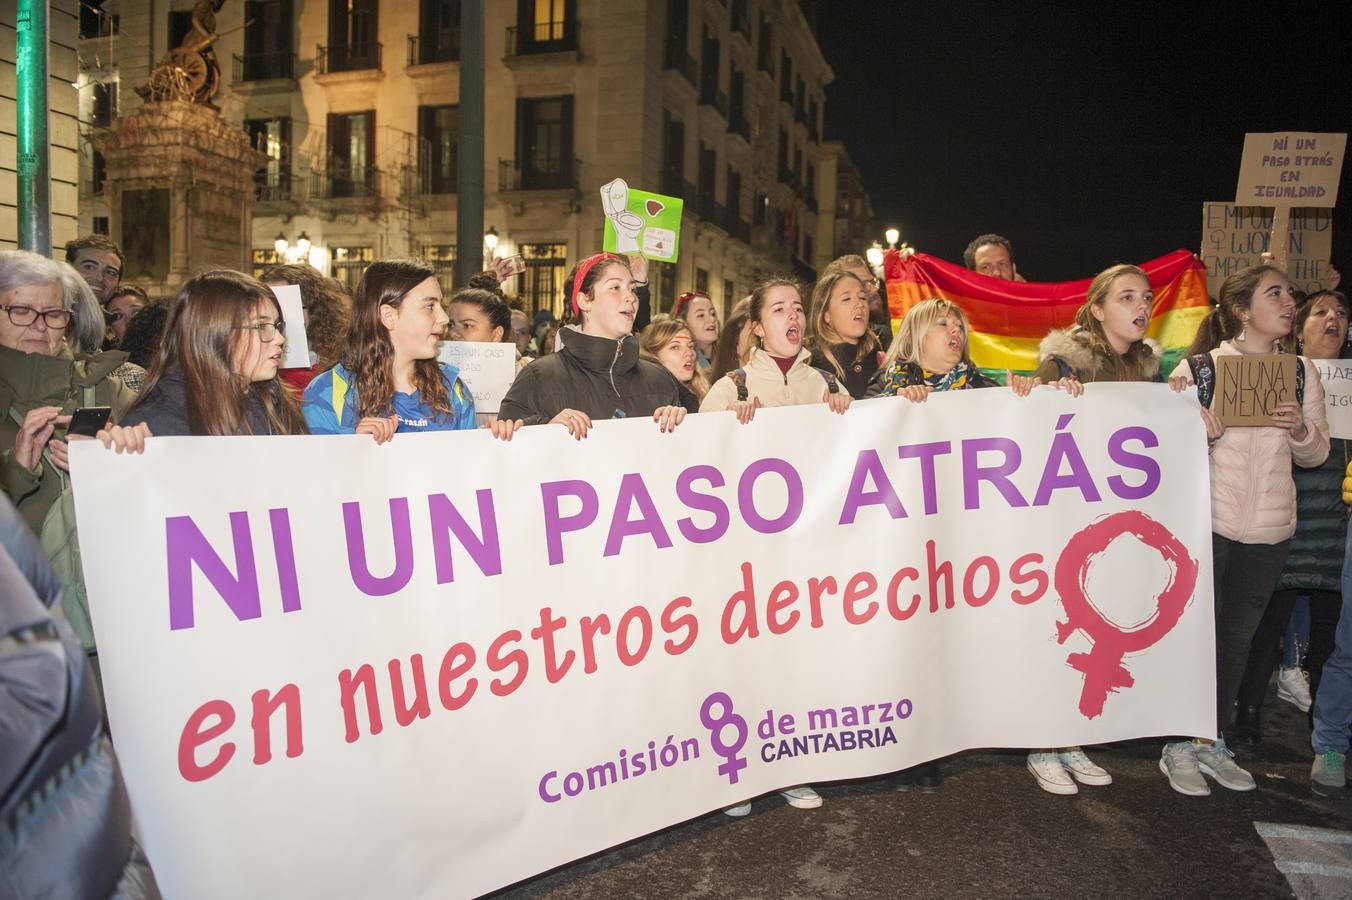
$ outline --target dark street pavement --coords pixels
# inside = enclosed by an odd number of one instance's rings
[[[961,754],[945,763],[945,782],[936,794],[897,793],[895,776],[816,786],[826,802],[819,810],[790,809],[777,795],[757,799],[750,817],[736,821],[716,812],[513,886],[496,896],[530,898],[726,897],[803,898],[906,897],[910,898],[1110,896],[1116,898],[1183,896],[1284,897],[1352,897],[1352,802],[1314,798],[1309,789],[1310,754],[1304,714],[1271,695],[1265,709],[1265,742],[1257,749],[1240,748],[1236,760],[1258,780],[1257,791],[1236,794],[1213,784],[1211,797],[1191,798],[1173,792],[1158,767],[1162,741],[1151,739],[1090,749],[1090,756],[1115,776],[1111,787],[1081,787],[1078,796],[1055,796],[1042,791],[1024,768],[1024,753],[1003,750]],[[1254,823],[1300,827],[1271,829],[1275,856]],[[1307,826],[1344,834],[1308,834]]]

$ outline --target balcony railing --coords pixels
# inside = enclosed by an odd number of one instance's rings
[[[683,43],[679,44],[670,40],[665,47],[664,56],[664,69],[678,71],[693,88],[697,82],[697,65],[695,59],[691,56]]]
[[[255,196],[258,203],[287,201],[293,198],[293,180],[290,172],[269,173],[261,170],[255,177]]]
[[[409,35],[407,65],[412,66],[460,60],[460,33],[458,29],[451,29],[430,35]]]
[[[311,171],[310,197],[316,200],[331,200],[351,198],[368,198],[378,196],[379,171],[373,167],[362,168],[352,168],[334,167],[327,171]]]
[[[383,45],[377,41],[358,44],[319,46],[317,52],[316,67],[319,74],[376,69],[381,69]]]
[[[562,21],[539,22],[526,26],[509,26],[506,30],[506,57],[510,58],[547,53],[564,52],[578,52],[580,44],[579,38],[580,24],[575,20],[560,20]]]
[[[578,189],[581,161],[573,158],[550,157],[525,160],[499,160],[499,191],[568,189]]]
[[[294,79],[295,55],[291,50],[248,54],[233,54],[233,82],[239,83],[280,79]]]
[[[450,158],[444,161],[439,161],[429,156],[424,156],[419,161],[417,173],[417,192],[421,194],[455,194],[458,190],[458,149],[452,146]],[[440,166],[438,162],[445,162]]]

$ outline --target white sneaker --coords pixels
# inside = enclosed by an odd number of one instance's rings
[[[1039,786],[1047,792],[1059,795],[1072,795],[1078,793],[1078,788],[1062,764],[1056,752],[1036,752],[1028,754],[1027,763],[1027,770],[1033,774]]]
[[[749,814],[753,805],[749,800],[742,803],[722,809],[724,814],[731,817],[743,817]]]
[[[1112,781],[1112,775],[1101,767],[1093,763],[1081,749],[1077,747],[1061,750],[1058,755],[1061,764],[1076,780],[1083,784],[1098,786],[1110,785]]]
[[[811,809],[820,807],[823,801],[819,794],[810,786],[804,785],[780,790],[779,792],[790,806],[801,809]]]
[[[1298,666],[1279,668],[1277,697],[1292,704],[1304,712],[1308,712],[1312,704],[1312,700],[1310,692],[1308,674]]]
[[[1251,774],[1237,765],[1233,760],[1234,755],[1222,740],[1211,744],[1195,744],[1195,753],[1200,771],[1216,780],[1217,783],[1228,789],[1236,791],[1251,791],[1256,789],[1256,783]]]

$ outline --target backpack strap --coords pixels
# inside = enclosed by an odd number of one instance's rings
[[[1198,392],[1198,398],[1201,405],[1210,408],[1214,391],[1215,381],[1215,373],[1213,361],[1208,353],[1187,356],[1187,362]]]
[[[1296,386],[1295,389],[1296,399],[1303,407],[1304,398],[1305,376],[1306,378],[1304,358],[1297,356]]]
[[[730,374],[737,389],[737,401],[746,401],[749,397],[749,393],[747,387],[747,374],[745,368],[739,368]]]
[[[828,392],[831,394],[838,394],[841,390],[839,380],[835,373],[825,369],[818,368],[817,370],[824,378],[828,386]]]
[[[1056,365],[1058,369],[1060,378],[1074,377],[1078,377],[1078,374],[1072,366],[1061,357],[1053,355],[1050,358]]]

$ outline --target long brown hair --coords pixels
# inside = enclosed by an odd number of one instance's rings
[[[393,346],[389,332],[381,320],[381,309],[385,306],[399,308],[407,294],[424,281],[435,276],[435,270],[425,261],[413,259],[392,259],[373,262],[365,271],[354,292],[351,318],[341,362],[352,373],[357,394],[359,416],[387,416],[392,412],[395,390],[393,366]],[[423,403],[445,417],[453,414],[439,361],[433,358],[414,361],[413,383]]]
[[[833,269],[828,267],[827,271],[814,287],[811,300],[811,327],[817,349],[835,370],[838,377],[845,378],[844,365],[836,358],[831,345],[847,342],[827,320],[831,295],[836,285],[842,280],[848,278],[857,281],[867,294],[866,286],[853,272],[843,269]],[[855,356],[850,365],[858,363],[878,349],[878,340],[871,327],[866,327],[864,334],[856,344]],[[871,306],[866,295],[864,300],[871,324]]]
[[[748,312],[750,321],[758,324],[764,311],[767,293],[775,287],[790,287],[797,293],[801,303],[803,293],[800,285],[797,281],[787,277],[777,276],[765,280],[756,285],[749,296],[750,303]],[[748,338],[751,347],[763,349],[763,340],[752,331]]]
[[[1144,340],[1134,342],[1124,355],[1119,356],[1109,343],[1101,321],[1092,314],[1095,307],[1102,308],[1116,279],[1124,275],[1136,275],[1144,279],[1149,285],[1149,277],[1141,268],[1128,264],[1117,264],[1097,274],[1090,284],[1086,301],[1076,312],[1077,334],[1082,334],[1096,360],[1112,359],[1119,381],[1144,381],[1147,362],[1153,357],[1154,351]]]
[[[310,265],[302,262],[271,267],[259,277],[263,283],[278,282],[298,285],[308,318],[306,325],[307,343],[316,356],[318,371],[331,368],[341,357],[344,339],[348,326],[347,300],[345,286],[336,279],[325,275]]]
[[[1224,341],[1235,338],[1244,328],[1238,313],[1251,307],[1254,295],[1263,276],[1268,273],[1276,273],[1286,277],[1283,271],[1271,265],[1260,265],[1241,270],[1229,276],[1222,282],[1217,305],[1201,322],[1193,343],[1188,351],[1189,355],[1207,353]]]
[[[705,374],[709,383],[713,384],[724,375],[742,366],[745,360],[738,355],[737,348],[741,332],[750,319],[751,296],[747,296],[734,305],[725,323],[717,341],[713,358]]]
[[[276,377],[264,382],[249,382],[233,371],[233,358],[245,335],[243,328],[261,302],[275,310],[279,322],[283,313],[269,289],[253,277],[226,268],[205,271],[186,281],[170,305],[161,348],[156,355],[134,408],[146,400],[165,375],[179,373],[184,383],[184,398],[190,432],[194,435],[252,435],[247,400],[251,395],[259,401],[272,434],[308,434],[308,429],[295,398]]]

